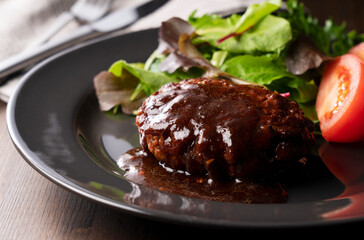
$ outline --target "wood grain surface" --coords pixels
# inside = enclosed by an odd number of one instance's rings
[[[359,222],[331,227],[307,229],[288,229],[284,230],[274,229],[263,231],[256,229],[214,229],[195,226],[183,226],[141,218],[96,203],[78,196],[63,189],[45,178],[27,164],[22,158],[13,145],[7,131],[5,118],[6,104],[0,102],[0,239],[195,239],[200,236],[206,239],[213,239],[242,238],[252,234],[256,237],[268,233],[279,236],[299,233],[303,235],[316,233],[320,230],[326,233],[341,231],[349,233],[364,227],[364,222]],[[346,20],[350,29],[356,29],[360,32],[364,32],[364,0],[304,0],[306,5],[312,14],[321,19],[331,17],[338,22]]]

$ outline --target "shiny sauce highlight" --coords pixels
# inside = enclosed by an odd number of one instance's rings
[[[280,183],[276,182],[262,183],[258,181],[233,179],[229,181],[220,181],[211,179],[207,174],[203,175],[192,175],[185,171],[177,170],[167,167],[162,163],[155,159],[152,155],[145,152],[140,148],[135,148],[122,155],[117,162],[119,167],[126,172],[124,176],[128,181],[163,191],[188,197],[225,202],[254,203],[283,203],[287,201],[287,193],[282,187]]]

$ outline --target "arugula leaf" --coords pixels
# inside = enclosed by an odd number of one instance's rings
[[[287,12],[284,11],[279,13],[278,15],[285,18],[290,22],[292,29],[293,37],[294,39],[303,34],[307,36],[314,41],[315,45],[322,51],[326,54],[329,54],[330,41],[327,35],[319,24],[318,20],[310,15],[306,15],[303,3],[299,3],[295,0],[288,0],[286,4],[287,8]]]
[[[364,34],[362,34],[358,35],[356,31],[354,30],[347,32],[347,26],[345,22],[344,21],[341,25],[337,25],[333,22],[334,21],[330,19],[326,21],[323,29],[324,31],[327,35],[331,43],[331,51],[335,57],[336,56],[342,55],[348,52],[352,47],[360,42],[364,42]]]
[[[324,27],[322,27],[317,19],[310,15],[306,13],[304,9],[304,5],[296,0],[288,0],[286,4],[287,8],[287,12],[280,12],[278,16],[283,17],[289,21],[292,27],[293,35],[294,39],[301,35],[305,35],[309,37],[315,44],[317,48],[327,55],[334,57],[347,53],[349,49],[358,43],[364,41],[364,34],[358,34],[354,31],[347,33],[346,25],[345,21],[341,26],[337,25],[330,19],[326,21]]]

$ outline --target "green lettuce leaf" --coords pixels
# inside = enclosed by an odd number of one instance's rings
[[[317,93],[317,87],[313,81],[307,81],[289,73],[282,62],[272,57],[264,55],[262,56],[242,55],[230,59],[222,65],[222,70],[230,74],[261,85],[265,86],[271,90],[281,93],[289,92],[291,99],[299,103],[307,103],[315,100]]]
[[[288,21],[282,18],[271,15],[269,15],[263,19],[252,28],[240,36],[228,39],[224,41],[217,45],[217,47],[232,53],[246,53],[255,54],[263,52],[278,52],[282,50],[285,46],[292,38],[291,29],[290,25]]]
[[[227,51],[222,50],[220,51],[215,51],[212,56],[210,61],[212,65],[213,65],[218,68],[220,68],[222,66],[229,54]]]
[[[217,45],[217,41],[221,38],[234,31],[236,24],[241,20],[241,15],[234,14],[227,18],[224,18],[219,15],[215,14],[206,14],[200,17],[195,17],[196,11],[189,16],[188,21],[193,27],[195,29],[195,33],[199,36],[196,41],[196,38],[194,43],[202,42],[206,41],[211,43],[213,45]]]
[[[205,15],[197,19],[191,15],[189,21],[196,30],[198,37],[194,39],[194,44],[205,41],[209,43],[214,47],[233,53],[246,53],[273,52],[280,51],[292,38],[290,23],[286,19],[270,15],[266,16],[253,27],[240,36],[229,38],[224,41],[219,43],[219,39],[220,39],[233,29],[238,21],[240,16],[234,15],[226,19],[223,18],[216,15]]]
[[[104,71],[95,76],[94,81],[94,85],[100,108],[103,111],[115,110],[119,106],[121,106],[123,113],[132,114],[139,108],[146,97],[152,94],[156,91],[163,85],[167,83],[176,81],[175,79],[160,72],[154,72],[143,69],[144,64],[140,63],[127,63],[126,61],[120,60],[111,65],[108,71]]]
[[[268,85],[273,81],[284,77],[291,76],[286,70],[283,64],[271,57],[267,56],[240,55],[235,57],[234,57],[225,62],[221,68],[222,70],[235,76],[240,77],[252,82],[262,85]]]
[[[239,33],[237,34],[244,32],[256,24],[262,19],[266,16],[280,8],[281,4],[281,0],[270,0],[260,4],[254,4],[250,5],[237,23],[236,23],[234,32]]]
[[[130,64],[123,60],[119,60],[113,64],[109,69],[109,72],[113,73],[117,77],[122,77],[125,70],[131,75],[135,77],[139,82],[136,91],[139,91],[143,90],[146,95],[148,96],[152,94],[165,84],[171,82],[176,82],[175,78],[170,77],[165,74],[161,72],[154,72],[146,70],[142,67],[145,65],[135,64]],[[137,95],[134,92],[133,96]]]

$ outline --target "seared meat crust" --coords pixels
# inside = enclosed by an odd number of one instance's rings
[[[207,79],[191,79],[165,85],[146,100],[137,112],[136,123],[139,129],[141,146],[148,152],[152,153],[158,160],[175,169],[185,170],[192,174],[197,173],[209,173],[211,177],[226,176],[237,178],[243,178],[275,174],[295,164],[309,152],[315,141],[313,136],[314,124],[304,116],[302,111],[296,103],[263,87],[252,85],[237,85],[225,80]]]

